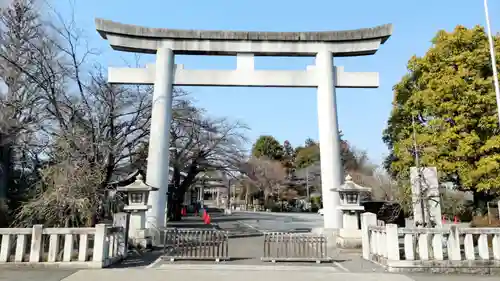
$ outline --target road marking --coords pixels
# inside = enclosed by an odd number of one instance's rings
[[[152,263],[146,266],[145,268],[148,269],[155,267],[160,263],[162,262],[162,257],[157,258],[153,263]]]
[[[254,226],[251,225],[245,222],[241,221],[236,221],[239,223],[243,225],[253,229],[259,232],[259,233],[263,233],[263,231]]]
[[[345,267],[339,263],[334,261],[333,264],[339,268],[343,271],[346,272],[350,272],[350,270],[349,270]]]

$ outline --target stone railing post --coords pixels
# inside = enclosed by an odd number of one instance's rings
[[[390,260],[398,260],[400,259],[399,246],[398,225],[394,224],[388,224],[384,227],[386,227],[386,241],[385,245],[387,248],[386,253],[387,251],[387,259]]]
[[[454,225],[450,227],[450,230],[448,240],[448,250],[449,260],[456,261],[460,261],[461,259],[461,255],[460,242],[458,230],[457,226]]]
[[[498,216],[500,219],[500,199],[497,203]]]
[[[500,233],[495,233],[493,236],[492,242],[493,254],[493,259],[496,260],[500,260]]]
[[[15,235],[4,235],[3,234],[2,239],[0,246],[0,262],[6,262],[8,261],[10,256],[11,242],[13,239],[10,238],[15,238]],[[10,237],[13,236],[14,236],[14,237]]]
[[[42,251],[42,243],[43,225],[34,225],[32,229],[32,237],[30,250],[29,261],[32,262],[39,262],[40,260],[41,255]]]
[[[105,242],[106,242],[106,225],[104,224],[97,224],[95,227],[96,230],[94,238],[93,255],[93,262],[100,263],[104,264],[106,257],[107,259],[107,254],[108,248]]]
[[[375,214],[373,213],[366,212],[366,213],[361,214],[361,221],[362,243],[362,252],[363,258],[369,260],[370,258],[370,251],[371,247],[370,244],[370,236],[368,227],[377,224],[377,218]]]

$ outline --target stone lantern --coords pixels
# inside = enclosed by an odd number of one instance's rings
[[[343,224],[343,228],[339,230],[339,233],[337,239],[337,245],[341,247],[350,248],[361,247],[361,231],[359,227],[360,215],[364,210],[364,207],[362,206],[360,201],[362,193],[371,192],[371,188],[361,186],[353,182],[351,176],[347,174],[344,184],[338,188],[334,188],[333,191],[339,192],[340,202],[340,206],[338,207],[342,212]]]
[[[117,191],[120,191],[126,193],[128,198],[128,203],[124,208],[125,212],[129,213],[128,227],[128,237],[127,242],[130,238],[135,245],[139,245],[145,248],[152,244],[151,237],[148,236],[145,228],[146,218],[146,211],[152,207],[147,205],[150,191],[157,191],[158,188],[150,186],[145,183],[141,174],[138,174],[135,181],[127,186],[117,187]]]

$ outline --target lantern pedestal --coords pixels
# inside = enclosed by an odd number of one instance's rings
[[[141,210],[137,210],[137,207],[132,207],[128,206],[124,207],[125,211],[130,212],[129,220],[129,224],[128,235],[129,239],[134,245],[139,246],[143,248],[152,248],[152,238],[148,235],[148,231],[145,227],[146,219],[146,208],[142,208]]]
[[[343,224],[343,228],[340,229],[336,241],[337,245],[342,248],[357,248],[361,247],[361,229],[359,229],[359,218],[361,213],[365,208],[361,206],[340,206],[339,208],[342,212]]]
[[[361,241],[360,214],[364,211],[364,207],[360,204],[361,193],[366,192],[371,192],[370,188],[360,186],[354,183],[349,175],[346,176],[345,183],[339,188],[333,189],[334,191],[339,192],[340,201],[341,205],[337,208],[342,211],[343,227],[339,231],[336,240],[337,246],[341,248],[360,248],[362,244]]]
[[[150,191],[156,191],[159,189],[146,184],[143,180],[142,175],[138,175],[134,183],[127,186],[117,188],[117,191],[126,192],[128,199],[128,205],[124,206],[124,211],[129,213],[129,221],[127,233],[127,242],[131,242],[133,245],[145,248],[152,248],[152,238],[145,227],[146,221],[146,211],[152,207],[147,205],[147,199]]]

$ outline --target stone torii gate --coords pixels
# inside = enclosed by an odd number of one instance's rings
[[[109,83],[125,84],[154,84],[152,116],[146,179],[149,185],[158,187],[160,191],[150,193],[149,201],[152,206],[147,215],[147,227],[161,227],[165,226],[166,194],[168,188],[170,128],[173,86],[227,86],[317,88],[317,98],[321,167],[321,180],[324,211],[324,228],[329,229],[338,229],[342,227],[342,213],[338,208],[340,203],[338,193],[332,190],[341,186],[343,182],[343,171],[340,153],[340,142],[336,106],[335,88],[375,88],[379,86],[378,73],[345,72],[343,67],[334,67],[333,57],[372,55],[392,34],[392,24],[387,24],[372,28],[344,31],[312,32],[262,32],[228,31],[184,30],[153,28],[124,24],[102,19],[95,19],[96,27],[102,38],[107,39],[113,49],[130,52],[156,54],[156,63],[145,68],[109,68],[108,79]],[[229,55],[236,56],[237,66],[235,70],[188,70],[174,63],[175,54],[192,55]],[[308,66],[306,70],[254,70],[254,56],[292,56],[315,57],[315,65]]]

